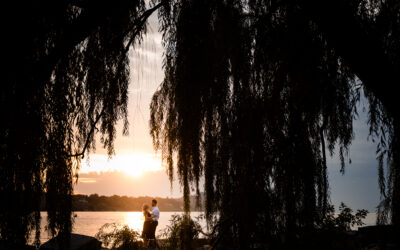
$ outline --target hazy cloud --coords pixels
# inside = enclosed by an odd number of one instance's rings
[[[82,194],[91,194],[96,193],[100,195],[108,195],[106,196],[115,195],[140,196],[169,197],[181,197],[182,195],[178,181],[174,181],[172,184],[172,189],[167,175],[164,171],[148,172],[137,178],[132,177],[121,171],[115,171],[111,172],[100,172],[82,173],[80,174],[78,183],[75,187],[74,192]]]

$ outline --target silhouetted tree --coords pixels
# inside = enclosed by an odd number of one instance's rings
[[[308,237],[316,224],[323,220],[329,201],[325,147],[332,153],[337,144],[344,172],[344,160],[353,136],[352,123],[361,85],[370,102],[369,119],[371,135],[378,139],[379,181],[383,200],[379,210],[379,223],[385,222],[390,212],[392,222],[400,226],[399,111],[396,107],[398,94],[393,88],[399,81],[399,3],[393,0],[302,0],[296,1],[278,0],[187,0],[155,1],[147,11],[143,0],[92,1],[86,0],[64,1],[3,2],[2,28],[4,72],[1,89],[0,158],[0,247],[17,249],[23,246],[30,232],[35,229],[38,243],[40,220],[40,196],[46,194],[50,231],[66,241],[71,229],[71,204],[72,184],[82,156],[94,146],[94,134],[100,131],[102,144],[112,155],[116,121],[122,118],[127,129],[128,48],[144,34],[147,17],[162,6],[159,13],[166,51],[164,64],[165,80],[153,97],[151,124],[155,146],[162,150],[172,179],[173,159],[176,154],[179,178],[183,187],[188,212],[191,184],[199,191],[199,179],[204,175],[207,215],[209,222],[218,211],[216,245],[235,248],[272,247],[286,243],[294,244],[299,237]]]
[[[353,137],[353,119],[357,116],[356,105],[360,98],[360,87],[364,89],[370,103],[369,114],[370,134],[382,142],[378,145],[379,179],[383,200],[379,210],[378,223],[385,223],[389,209],[392,222],[399,225],[399,190],[400,180],[398,131],[399,112],[396,108],[397,92],[392,88],[400,82],[399,69],[400,7],[397,1],[306,1],[270,1],[266,0],[234,1],[183,0],[170,2],[169,7],[161,9],[160,16],[166,52],[164,60],[165,78],[159,90],[154,94],[151,106],[151,131],[155,147],[161,150],[169,168],[170,179],[173,179],[174,157],[188,210],[191,184],[198,192],[201,175],[205,180],[206,210],[209,221],[218,212],[217,224],[218,236],[215,245],[224,248],[257,248],[294,247],[297,239],[309,237],[317,224],[324,220],[329,200],[325,148],[333,153],[337,144],[342,165],[341,172],[345,172],[345,157]],[[386,180],[383,160],[388,159]]]
[[[121,118],[124,123],[124,133],[127,133],[127,92],[129,79],[128,54],[129,47],[139,40],[146,29],[146,20],[160,5],[147,9],[143,0],[123,1],[81,1],[37,1],[7,2],[2,5],[2,38],[5,43],[2,57],[4,64],[0,100],[1,117],[0,134],[1,155],[0,164],[0,248],[13,249],[21,249],[25,244],[31,230],[36,229],[36,245],[39,245],[40,221],[40,197],[45,192],[50,232],[54,235],[58,234],[63,246],[67,248],[71,225],[71,198],[74,176],[85,153],[95,146],[94,136],[97,131],[101,134],[101,142],[111,156],[113,152],[113,143],[115,136],[115,123]]]

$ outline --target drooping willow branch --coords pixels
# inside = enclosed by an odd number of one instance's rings
[[[134,28],[135,26],[134,31],[124,49],[123,54],[127,54],[133,42],[143,30],[148,18],[157,10],[161,7],[167,3],[165,0],[163,1],[151,8],[147,10],[133,23]],[[105,110],[104,106],[103,109],[97,116],[95,120],[91,126],[91,128],[86,138],[84,146],[81,152],[74,154],[68,156],[70,157],[80,157],[84,158],[85,153],[90,144],[96,128],[97,123],[98,123],[104,114]],[[121,71],[124,66],[123,61],[126,58],[122,57],[121,57],[119,62],[118,65],[117,71]],[[126,32],[130,32],[129,30]]]
[[[81,158],[84,158],[85,153],[91,142],[93,136],[96,129],[97,124],[100,120],[103,115],[104,115],[105,111],[105,105],[102,110],[97,116],[94,122],[92,123],[91,128],[86,138],[84,146],[81,152],[75,154],[69,155],[67,156],[70,157],[77,157],[81,156]]]
[[[133,35],[132,35],[125,48],[125,53],[128,53],[129,50],[131,45],[137,36],[143,29],[144,26],[147,21],[148,18],[158,9],[167,3],[167,2],[169,2],[164,0],[150,9],[146,10],[143,14],[139,19],[137,24],[135,24],[135,31]]]

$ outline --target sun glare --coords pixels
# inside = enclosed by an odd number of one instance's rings
[[[86,159],[82,161],[82,165],[79,171],[80,173],[99,172],[107,172],[118,171],[123,172],[128,175],[132,177],[138,177],[142,176],[145,172],[153,172],[163,170],[160,156],[155,154],[146,154],[132,153],[134,154],[117,155],[109,159],[107,155],[101,155],[99,154],[91,155],[88,160]]]
[[[129,228],[130,228],[139,232],[141,232],[143,227],[144,217],[142,213],[133,212],[129,212],[125,214],[125,220]]]

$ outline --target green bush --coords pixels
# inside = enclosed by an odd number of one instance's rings
[[[111,249],[128,250],[135,250],[140,249],[141,244],[140,237],[139,233],[136,231],[131,229],[126,225],[122,225],[114,223],[107,223],[102,226],[99,231],[95,236],[98,240],[102,242],[104,247],[111,247]]]
[[[170,224],[164,230],[162,236],[166,238],[167,242],[167,249],[179,249],[181,250],[194,249],[195,240],[197,240],[201,231],[201,226],[198,222],[193,220],[190,216],[185,214],[182,215],[174,214],[170,220]]]

